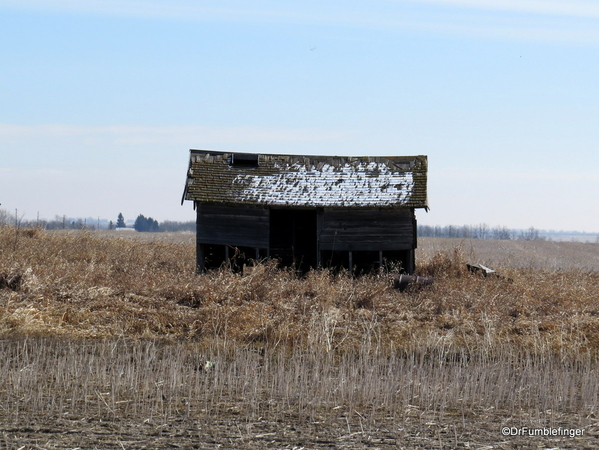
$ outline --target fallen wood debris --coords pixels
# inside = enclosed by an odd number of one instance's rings
[[[482,274],[485,276],[493,275],[494,276],[498,276],[496,271],[488,267],[481,264],[467,264],[467,267],[471,272],[476,273]]]
[[[510,282],[514,282],[511,278],[507,278],[497,273],[495,270],[481,264],[467,264],[467,267],[470,272],[478,274],[481,274],[485,277],[493,277],[506,280]]]
[[[0,274],[0,289],[5,288],[15,291],[19,290],[22,280],[22,275],[18,274],[12,275]]]
[[[402,292],[410,286],[416,286],[421,287],[430,285],[434,282],[434,278],[430,277],[425,277],[412,275],[398,274],[394,276],[394,288]]]

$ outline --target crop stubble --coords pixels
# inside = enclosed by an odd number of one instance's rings
[[[271,263],[258,264],[241,275],[223,270],[195,276],[193,239],[162,236],[161,240],[123,238],[89,232],[61,233],[5,228],[0,229],[0,279],[19,277],[18,284],[0,288],[1,379],[0,396],[0,448],[219,448],[475,448],[491,444],[498,448],[540,447],[592,448],[597,436],[597,350],[599,346],[599,269],[567,245],[556,255],[531,241],[528,249],[544,256],[531,260],[527,248],[518,254],[514,243],[496,242],[495,251],[471,241],[420,240],[418,273],[436,277],[433,287],[400,293],[391,288],[389,275],[381,273],[354,279],[345,274],[316,271],[301,279]],[[584,438],[502,437],[499,429],[504,426],[585,428]],[[465,271],[465,260],[495,265],[508,279],[478,277]],[[596,244],[586,244],[584,252],[598,253]],[[217,364],[205,369],[206,360]]]

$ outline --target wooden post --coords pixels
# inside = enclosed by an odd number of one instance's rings
[[[324,225],[324,209],[318,208],[316,214],[316,248],[317,268],[322,267],[322,258],[320,242],[320,238]]]
[[[205,269],[205,245],[203,244],[197,244],[196,249],[196,272],[199,273],[203,273]]]
[[[413,274],[415,270],[415,251],[412,249],[407,252],[409,256],[408,257],[409,260],[407,266],[408,264],[407,271],[409,275]]]
[[[352,275],[353,273],[353,252],[351,251],[349,251],[349,270]]]
[[[381,250],[379,250],[379,267],[382,268],[383,266],[383,251]]]

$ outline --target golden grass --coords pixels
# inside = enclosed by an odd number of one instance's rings
[[[91,232],[53,233],[40,230],[20,230],[0,227],[0,280],[20,276],[18,288],[0,287],[0,338],[17,335],[186,339],[201,342],[224,341],[236,344],[271,347],[297,345],[324,351],[356,349],[371,341],[379,348],[426,351],[439,346],[457,351],[493,353],[524,349],[538,353],[572,355],[599,350],[599,273],[581,268],[567,271],[529,267],[519,269],[518,260],[502,267],[503,274],[513,280],[480,277],[466,271],[463,246],[441,249],[419,258],[417,274],[435,276],[435,283],[430,287],[400,293],[392,288],[390,275],[382,273],[354,279],[343,273],[336,275],[324,270],[311,272],[300,280],[289,270],[278,270],[272,262],[249,267],[243,275],[221,270],[198,276],[194,274],[195,250],[192,243],[141,240],[98,236]]]
[[[559,272],[599,272],[599,245],[586,243],[573,242],[509,240],[471,239],[459,239],[437,238],[419,238],[420,245],[417,251],[417,260],[428,260],[437,253],[452,251],[457,245],[470,261],[481,263],[491,267],[505,269],[528,269]]]
[[[599,271],[578,263],[574,246],[565,246],[559,256],[544,252],[550,247],[529,247],[537,256],[533,263],[512,244],[458,241],[421,240],[417,274],[436,277],[433,286],[399,292],[392,288],[392,274],[379,273],[355,279],[342,272],[315,271],[300,279],[291,270],[278,270],[272,261],[246,268],[244,275],[221,270],[197,276],[194,272],[195,250],[190,237],[155,240],[142,236],[87,232],[53,232],[0,228],[0,447],[5,448],[65,448],[81,447],[126,448],[115,436],[126,435],[141,448],[194,447],[205,439],[224,448],[338,448],[482,448],[491,442],[499,448],[529,448],[531,439],[500,436],[501,426],[585,428],[585,441],[571,441],[575,447],[593,448],[598,430],[595,410],[599,397],[596,354],[599,347]],[[467,271],[465,262],[497,263],[505,279],[478,276]],[[564,438],[548,437],[534,442],[547,449],[564,445]]]

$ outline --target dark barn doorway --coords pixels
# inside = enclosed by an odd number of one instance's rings
[[[318,266],[317,249],[317,210],[270,209],[270,257],[279,258],[282,266],[294,266],[296,270],[304,273]]]

